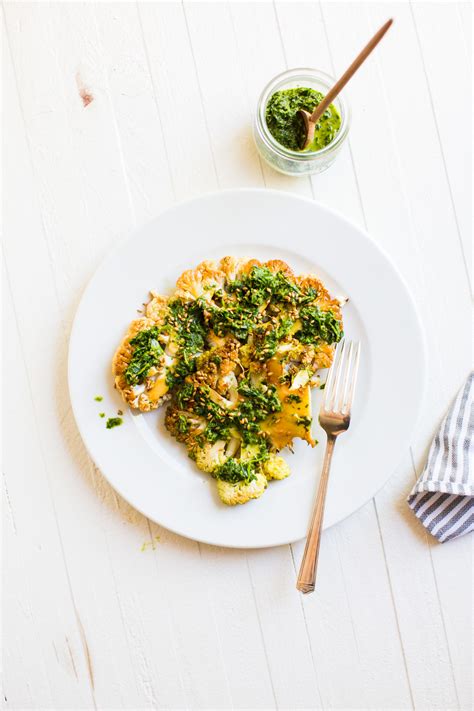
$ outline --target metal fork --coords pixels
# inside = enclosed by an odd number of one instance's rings
[[[354,395],[360,356],[360,343],[343,341],[338,344],[326,383],[318,421],[327,434],[327,443],[319,487],[316,500],[311,519],[305,548],[296,585],[297,589],[304,593],[314,592],[315,582],[326,496],[331,462],[337,436],[347,430],[350,424],[351,408]]]

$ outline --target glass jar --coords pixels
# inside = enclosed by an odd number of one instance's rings
[[[336,81],[332,76],[318,70],[307,68],[298,68],[283,72],[272,79],[263,90],[258,102],[254,123],[254,136],[258,151],[267,163],[279,172],[293,176],[304,176],[321,172],[327,169],[334,161],[348,133],[350,122],[350,111],[343,94],[339,94],[333,102],[341,117],[341,125],[333,141],[322,149],[315,151],[294,151],[283,146],[271,135],[266,123],[265,114],[268,101],[275,91],[299,87],[310,87],[326,95]]]

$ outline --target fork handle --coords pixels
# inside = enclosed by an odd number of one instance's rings
[[[297,589],[304,593],[314,592],[315,584],[316,572],[319,554],[322,526],[324,515],[324,510],[330,469],[336,438],[334,435],[328,435],[322,471],[316,500],[311,519],[304,552],[296,585]]]

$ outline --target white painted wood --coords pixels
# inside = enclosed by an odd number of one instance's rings
[[[215,162],[211,150],[208,124],[203,110],[199,80],[197,75],[184,12],[180,3],[142,3],[138,5],[141,25],[163,131],[165,135],[174,186],[181,199],[217,189]]]
[[[249,121],[253,120],[259,97],[264,87],[272,77],[288,68],[280,31],[273,4],[269,2],[235,2],[229,4],[237,49],[239,65],[243,79],[247,102]],[[273,171],[264,161],[260,160],[265,187],[286,190],[308,197],[312,196],[311,182],[307,177],[296,180]],[[265,38],[265,50],[262,52],[262,37]]]
[[[5,695],[14,699],[19,707],[30,708],[39,705],[51,708],[58,699],[72,707],[74,703],[91,704],[91,696],[80,634],[56,521],[56,517],[49,493],[49,484],[35,427],[34,414],[29,406],[24,413],[19,407],[11,412],[12,422],[18,430],[29,428],[28,446],[18,447],[6,441],[3,480],[4,541],[5,547],[3,601],[8,614],[4,615],[4,634],[9,643],[3,655]],[[12,300],[9,292],[8,276],[4,273],[4,322],[9,334],[8,347],[5,353],[6,369],[9,363],[14,365],[19,379],[15,382],[6,378],[4,396],[10,402],[31,403],[31,394],[18,337]],[[37,507],[40,500],[44,505]]]
[[[152,218],[158,210],[166,208],[177,197],[172,175],[169,150],[165,142],[160,107],[153,85],[148,54],[143,41],[143,34],[138,5],[130,3],[118,5],[106,2],[96,4],[94,10],[103,61],[103,73],[110,97],[118,140],[121,150],[124,172],[128,184],[135,221],[140,224]]]
[[[448,3],[438,3],[429,6],[422,2],[413,2],[412,7],[418,41],[434,115],[452,202],[455,213],[457,230],[462,244],[467,271],[471,277],[472,263],[471,247],[472,241],[472,147],[470,139],[472,123],[471,111],[463,109],[464,105],[469,106],[472,101],[472,56],[464,42],[459,41],[459,17]],[[439,50],[446,44],[451,49],[448,53]],[[465,99],[458,105],[458,97],[464,95]]]
[[[472,3],[468,0],[464,0],[456,3],[458,12],[458,16],[462,37],[464,40],[467,56],[471,58],[472,52],[472,29],[474,9]]]
[[[456,684],[457,695],[460,709],[471,709],[473,704],[472,663],[473,658],[471,621],[472,617],[472,588],[468,585],[459,585],[458,581],[468,577],[472,579],[472,564],[473,559],[472,538],[468,537],[453,541],[450,549],[440,545],[434,545],[431,552],[439,596],[443,622],[449,644],[450,659]]]
[[[5,556],[4,692],[7,708],[229,709],[234,708],[471,708],[469,580],[472,565],[468,538],[440,546],[429,539],[403,502],[423,461],[431,435],[469,368],[466,321],[470,301],[465,262],[470,236],[467,160],[459,130],[452,131],[450,107],[443,101],[446,83],[458,90],[466,80],[471,10],[469,3],[258,2],[6,3],[3,73],[6,178],[4,216],[6,368],[14,367],[20,383],[6,379],[7,402],[22,402],[8,417],[3,485]],[[228,551],[187,541],[150,523],[116,495],[88,459],[72,419],[65,380],[67,338],[81,290],[104,254],[133,228],[175,201],[211,190],[242,185],[274,187],[317,198],[367,228],[392,257],[411,288],[428,331],[429,384],[422,422],[394,475],[374,501],[323,536],[318,590],[301,599],[293,588],[303,544],[263,551]],[[331,170],[310,180],[279,176],[259,160],[251,140],[251,119],[261,87],[275,74],[290,66],[313,65],[338,75],[374,29],[391,13],[396,22],[382,45],[347,88],[354,114],[349,143]],[[456,108],[468,117],[467,94],[457,91]],[[79,92],[94,99],[85,107]],[[399,98],[409,101],[409,118]]]
[[[305,21],[301,22],[300,14],[294,12],[293,3],[288,1],[275,3],[278,22],[287,60],[288,66],[314,66],[335,77],[335,68],[328,44],[328,39],[319,3],[308,3],[305,7]],[[353,166],[351,140],[350,136],[340,155],[330,171],[311,178],[315,198],[332,208],[341,211],[359,226],[364,227],[364,219],[362,206],[358,192],[357,181]]]
[[[14,707],[51,706],[55,703],[87,705],[91,703],[91,691],[72,589],[70,583],[44,450],[41,446],[32,407],[31,386],[25,365],[26,354],[20,345],[18,311],[21,304],[12,302],[11,274],[3,273],[4,315],[8,347],[4,354],[4,373],[13,366],[18,374],[18,384],[5,377],[5,402],[22,402],[25,408],[11,407],[11,432],[28,433],[27,447],[24,436],[5,438],[5,452],[3,474],[3,491],[5,547],[4,570],[4,601],[8,614],[4,615],[4,633],[9,642],[4,651],[4,695]],[[9,168],[3,215],[6,235],[15,223],[19,233],[34,236],[28,251],[32,266],[41,267],[44,281],[41,294],[43,304],[53,305],[50,314],[61,325],[47,264],[42,263],[43,236],[40,214],[37,208],[35,190],[7,45],[3,43],[4,90],[7,95],[10,109],[5,116],[4,127],[11,140],[4,145],[4,159]],[[25,309],[35,318],[35,301],[32,297],[29,302],[23,302]],[[12,196],[24,191],[29,197],[26,205]],[[5,256],[10,252],[5,242]],[[59,415],[53,411],[55,422]],[[64,417],[65,407],[59,416]]]

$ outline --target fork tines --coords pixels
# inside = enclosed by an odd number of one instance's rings
[[[321,405],[321,413],[340,413],[345,415],[350,413],[350,409],[352,404],[360,357],[360,342],[348,341],[344,338],[338,345],[336,349],[333,362],[328,375],[325,387],[323,401]]]

